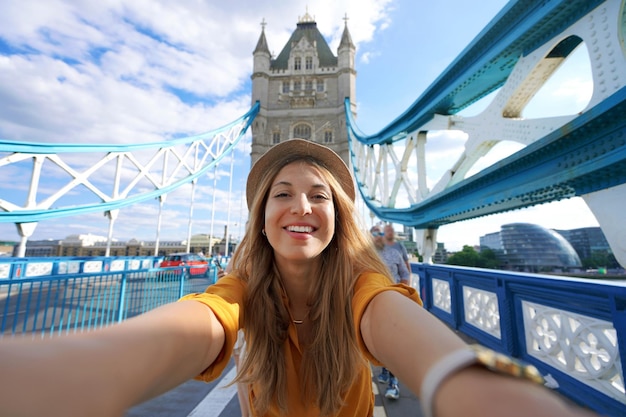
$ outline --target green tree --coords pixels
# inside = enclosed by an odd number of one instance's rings
[[[477,251],[472,247],[468,245],[464,245],[462,250],[459,252],[457,252],[448,257],[447,264],[454,265],[474,267],[478,267],[479,261],[479,255]]]
[[[479,253],[479,267],[483,268],[492,269],[498,269],[500,264],[496,256],[496,253],[492,249],[486,248],[481,250]]]
[[[614,255],[605,251],[593,251],[589,257],[581,260],[583,268],[589,269],[593,268],[593,269],[602,267],[611,268],[615,268],[620,267]]]
[[[484,268],[493,269],[497,269],[499,264],[494,251],[490,249],[485,249],[478,252],[472,247],[468,245],[464,245],[462,250],[453,254],[448,257],[447,264],[453,265]]]

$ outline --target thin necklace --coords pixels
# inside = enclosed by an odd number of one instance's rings
[[[299,324],[303,324],[303,320],[297,320],[293,319],[293,321],[292,319],[293,323],[298,325]]]

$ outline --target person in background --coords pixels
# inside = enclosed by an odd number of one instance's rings
[[[385,243],[386,232],[383,232],[379,226],[373,226],[370,230],[374,244],[379,255],[383,260],[389,269],[394,283],[409,285],[410,277],[410,273],[407,267],[400,251],[393,246]],[[378,382],[383,383],[388,385],[385,394],[385,398],[396,399],[400,398],[400,392],[397,379],[393,373],[383,366],[378,377]]]
[[[391,224],[386,224],[384,227],[384,238],[385,244],[397,250],[401,253],[403,261],[404,261],[408,271],[411,272],[411,268],[406,247],[400,242],[396,240],[395,230]]]
[[[249,227],[232,257],[233,270],[201,293],[193,294],[115,325],[89,332],[45,339],[7,338],[0,340],[0,416],[41,417],[122,417],[131,406],[164,393],[193,377],[208,381],[218,378],[229,364],[239,329],[245,329],[247,350],[235,381],[247,384],[252,414],[258,417],[362,417],[374,415],[374,402],[370,364],[387,366],[420,400],[424,417],[580,417],[594,414],[568,404],[541,384],[542,378],[535,369],[525,365],[490,368],[485,357],[510,362],[477,347],[471,347],[423,307],[414,288],[391,282],[389,271],[356,218],[354,178],[342,159],[328,148],[307,140],[291,139],[273,146],[252,166],[245,189],[250,216]]]

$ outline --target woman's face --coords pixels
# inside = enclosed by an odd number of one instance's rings
[[[282,168],[274,179],[270,188],[265,209],[265,230],[267,238],[274,250],[276,261],[280,264],[284,262],[300,262],[313,260],[327,247],[335,232],[335,211],[330,186],[316,168],[302,161],[296,161]]]

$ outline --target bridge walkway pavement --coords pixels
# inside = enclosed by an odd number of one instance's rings
[[[219,380],[208,383],[192,380],[154,399],[128,410],[125,417],[241,417],[240,409],[236,393],[236,385],[226,386],[234,378],[235,372],[234,364],[232,360]],[[374,417],[423,417],[418,398],[405,386],[399,382],[400,396],[398,400],[388,399],[383,396],[387,385],[376,382],[381,368],[372,366],[372,381],[375,397],[375,404]],[[468,343],[475,343],[476,341],[457,331],[458,336]],[[573,403],[569,399],[562,397],[567,402]]]
[[[220,379],[209,383],[191,380],[164,394],[128,410],[125,417],[241,417],[235,386],[227,386],[236,373],[232,360]],[[380,371],[380,367],[372,367],[372,378],[375,396],[375,408],[374,417],[422,417],[418,399],[400,382],[400,396],[398,400],[384,398],[385,385],[378,383],[376,379]]]

